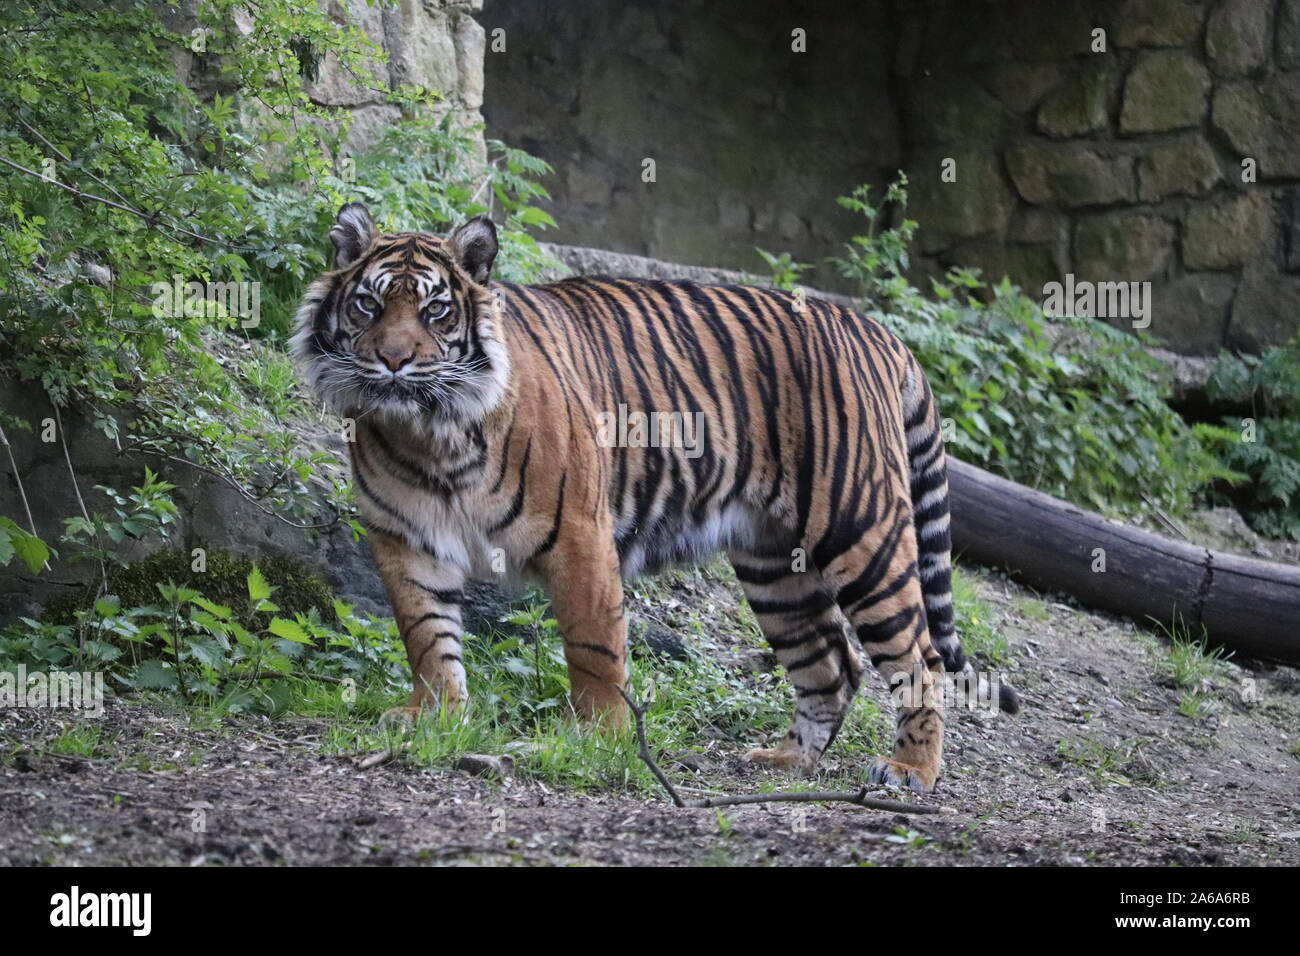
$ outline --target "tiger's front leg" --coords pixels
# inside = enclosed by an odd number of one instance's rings
[[[543,566],[550,585],[555,612],[564,643],[573,706],[578,715],[616,728],[627,725],[627,706],[619,690],[626,684],[626,620],[619,558],[613,542],[612,529],[595,524],[564,528]]]
[[[413,688],[407,705],[389,710],[383,719],[416,719],[423,711],[458,710],[467,703],[466,677],[461,655],[461,609],[465,576],[461,569],[412,548],[402,540],[382,532],[372,532],[370,536],[371,549],[384,582],[405,647],[412,674]]]

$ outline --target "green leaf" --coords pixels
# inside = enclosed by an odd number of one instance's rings
[[[7,565],[14,556],[16,552],[15,539],[13,532],[7,528],[0,527],[0,566]]]
[[[51,550],[40,538],[26,531],[9,518],[0,516],[0,566],[6,565],[16,554],[25,563],[30,573],[37,574],[42,570],[51,555]]]
[[[259,567],[254,565],[247,576],[247,587],[250,601],[255,604],[270,598],[274,590],[268,583]]]
[[[281,638],[300,644],[310,644],[314,643],[312,639],[300,624],[280,617],[274,617],[267,628],[271,633]]]
[[[162,690],[177,690],[179,686],[175,672],[169,663],[153,658],[141,662],[133,671],[132,682],[136,688]]]
[[[25,534],[14,542],[14,546],[19,556],[25,563],[31,573],[36,574],[44,567],[51,555],[51,549],[39,538],[29,534]]]
[[[197,596],[191,599],[192,603],[205,610],[216,618],[223,620],[229,619],[232,615],[232,609],[228,606],[215,603],[201,596]]]

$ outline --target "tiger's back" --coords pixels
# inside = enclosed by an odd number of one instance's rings
[[[893,500],[909,494],[901,394],[916,366],[902,343],[875,321],[819,299],[804,300],[787,292],[739,286],[710,286],[692,282],[582,277],[536,287],[499,285],[508,334],[522,338],[530,363],[545,355],[538,378],[553,378],[566,403],[595,425],[595,442],[607,452],[600,459],[625,576],[738,543],[753,543],[754,533],[786,527],[797,539],[838,524],[856,483],[876,486]],[[768,527],[749,527],[764,518]]]

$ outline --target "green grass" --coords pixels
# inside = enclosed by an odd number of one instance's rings
[[[960,638],[968,656],[973,656],[988,664],[1006,666],[1011,660],[1009,640],[996,625],[995,613],[990,605],[982,599],[974,582],[976,579],[972,572],[954,568],[953,579],[953,597],[955,618]]]
[[[323,744],[328,753],[351,753],[385,749],[399,750],[404,761],[421,767],[449,769],[466,753],[499,755],[516,750],[515,776],[562,785],[579,792],[612,789],[658,792],[659,786],[638,756],[634,731],[596,731],[575,719],[568,705],[568,680],[561,639],[540,605],[523,613],[536,621],[541,644],[519,637],[468,635],[463,643],[470,704],[465,714],[432,714],[413,727],[378,727],[379,714],[405,697],[390,687],[357,687],[354,702],[345,705],[337,687],[296,680],[289,712],[331,719]],[[775,740],[790,726],[794,696],[781,667],[770,673],[756,673],[739,662],[729,666],[698,650],[687,636],[688,658],[680,661],[640,651],[633,653],[632,695],[646,703],[646,730],[651,746],[671,778],[687,783],[689,774],[671,769],[671,754],[724,752],[729,755]],[[892,739],[892,715],[867,693],[854,702],[815,786],[861,785],[871,758],[887,753]],[[781,778],[775,784],[782,789],[804,785],[801,780]]]
[[[1025,598],[1015,601],[1014,610],[1019,616],[1036,623],[1047,623],[1050,619],[1050,613],[1045,601],[1035,598]]]
[[[1200,720],[1209,716],[1217,711],[1217,706],[1213,699],[1203,691],[1195,690],[1183,691],[1179,698],[1178,709],[1179,714],[1193,720]]]
[[[327,722],[319,745],[326,753],[345,754],[391,749],[409,764],[438,771],[450,771],[464,754],[515,755],[514,775],[585,791],[617,789],[657,794],[660,788],[638,755],[634,731],[596,731],[578,721],[569,709],[567,668],[558,629],[541,592],[532,592],[511,616],[513,631],[466,635],[463,649],[470,703],[464,714],[431,714],[414,727],[381,727],[380,715],[406,699],[408,688],[400,641],[391,619],[340,619],[340,625],[321,629],[323,650],[285,646],[287,674],[237,672],[182,701],[176,689],[136,690],[137,695],[167,709],[196,729],[220,731],[249,714],[266,714],[275,719],[317,718]],[[755,670],[753,651],[735,651],[767,646],[727,564],[722,559],[631,584],[629,598],[645,605],[653,619],[679,633],[688,652],[685,660],[674,660],[635,646],[632,655],[632,694],[647,703],[646,727],[650,745],[671,778],[689,784],[693,773],[677,767],[674,757],[701,754],[708,763],[735,758],[750,747],[773,744],[790,726],[795,696],[783,669]],[[894,717],[886,697],[863,692],[854,703],[815,781],[809,783],[784,773],[762,774],[751,783],[758,789],[851,789],[862,784],[871,760],[890,752]],[[970,652],[987,664],[1005,662],[1009,646],[994,624],[994,614],[966,575],[957,575],[958,622]],[[70,732],[60,745],[70,753],[91,753],[98,744],[91,731]],[[359,655],[371,664],[354,666]]]
[[[1092,737],[1085,736],[1068,740],[1058,740],[1056,754],[1064,761],[1081,768],[1096,786],[1103,786],[1113,783],[1128,785],[1135,783],[1151,786],[1160,784],[1159,774],[1136,760],[1145,741],[1140,739],[1111,744]]]
[[[93,757],[107,744],[99,727],[92,725],[82,725],[68,729],[46,743],[43,749],[53,753],[68,756]]]
[[[1184,631],[1174,632],[1171,648],[1164,666],[1167,673],[1179,688],[1191,690],[1200,690],[1205,682],[1216,676],[1224,676],[1227,660],[1221,647],[1209,648],[1205,639],[1194,640]]]
[[[544,629],[540,655],[529,641],[467,636],[464,650],[471,704],[464,714],[432,714],[413,727],[378,727],[377,719],[382,710],[401,701],[400,696],[359,688],[355,704],[345,709],[331,688],[305,687],[292,710],[332,718],[323,747],[334,754],[397,748],[405,761],[418,766],[448,769],[464,754],[502,754],[525,748],[515,759],[516,776],[562,785],[580,792],[615,788],[654,792],[659,787],[638,757],[634,732],[596,731],[575,719],[567,704],[568,682],[560,641],[553,630]],[[793,693],[778,674],[757,674],[723,666],[705,655],[693,653],[683,662],[650,655],[634,656],[632,693],[639,701],[648,701],[645,729],[656,754],[703,752],[720,746],[733,752],[773,739],[787,728],[792,709]],[[872,700],[858,701],[835,744],[837,763],[853,765],[846,773],[859,779],[871,757],[884,753],[891,723]]]
[[[1201,720],[1215,713],[1218,707],[1212,688],[1214,678],[1225,678],[1230,672],[1229,660],[1221,647],[1210,648],[1205,638],[1193,639],[1187,627],[1176,624],[1164,629],[1172,641],[1160,664],[1162,670],[1180,691],[1178,713],[1191,720]]]

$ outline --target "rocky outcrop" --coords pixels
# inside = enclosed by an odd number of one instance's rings
[[[315,104],[348,116],[351,122],[344,150],[355,153],[371,144],[384,127],[402,118],[400,108],[388,102],[387,94],[407,84],[440,94],[434,115],[450,114],[459,128],[477,130],[482,121],[485,32],[474,16],[481,11],[483,0],[403,0],[382,4],[358,0],[319,0],[324,13],[335,22],[355,25],[381,53],[367,61],[375,83],[362,82],[341,64],[334,52],[305,65],[307,94]],[[200,93],[221,91],[223,81],[205,53],[182,51],[175,55],[178,72],[187,84]],[[196,14],[197,0],[184,0],[161,11],[168,27],[188,36],[200,27]],[[236,20],[240,27],[251,32],[252,21]],[[254,102],[243,106],[254,113],[259,107]],[[475,132],[481,150],[483,142],[481,132]]]

